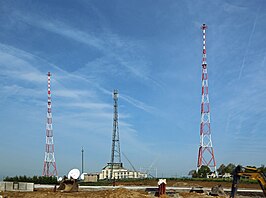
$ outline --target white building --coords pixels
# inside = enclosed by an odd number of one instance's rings
[[[207,178],[217,178],[217,176],[213,171],[211,174],[207,174]]]
[[[231,178],[233,176],[229,173],[225,173],[222,177],[223,178]]]
[[[113,179],[113,178],[118,179],[140,179],[147,178],[147,174],[146,173],[142,173],[137,171],[131,171],[124,168],[123,167],[122,163],[114,163],[113,166],[113,171],[112,178],[111,177],[112,168],[112,164],[110,163],[108,163],[102,170],[102,171],[99,176],[99,178],[100,180],[105,179]]]
[[[98,182],[99,178],[99,173],[87,173],[83,175],[85,176],[84,177],[83,181],[86,182]]]

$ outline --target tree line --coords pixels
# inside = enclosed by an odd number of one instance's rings
[[[192,170],[188,173],[194,178],[206,178],[207,176],[208,175],[212,173],[212,172],[208,166],[203,165],[198,171],[194,170]],[[221,164],[220,166],[217,170],[218,175],[224,175],[226,173],[232,174],[234,170],[236,167],[236,165],[232,163],[227,164],[229,165]],[[260,167],[250,166],[248,167],[252,167],[256,168],[261,171],[265,173],[266,173],[266,169],[265,165],[261,165]]]
[[[18,182],[25,182],[39,184],[57,184],[58,182],[57,183],[57,179],[56,177],[38,176],[28,177],[25,175],[23,176],[8,177],[8,176],[3,179],[3,181],[8,181],[17,183]]]

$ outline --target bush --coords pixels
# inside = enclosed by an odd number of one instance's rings
[[[4,178],[4,181],[9,181],[17,183],[18,182],[28,182],[38,184],[58,184],[57,179],[56,177],[38,176],[28,177],[24,175],[24,176],[7,177]]]

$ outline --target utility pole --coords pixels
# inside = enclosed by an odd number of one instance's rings
[[[84,150],[82,146],[81,155],[82,153],[81,160],[82,160],[81,163],[81,174],[85,173],[84,172]]]

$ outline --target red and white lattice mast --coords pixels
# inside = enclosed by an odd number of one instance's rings
[[[52,124],[51,97],[51,86],[50,82],[51,78],[51,74],[52,73],[48,72],[48,95],[47,114],[46,133],[46,140],[45,155],[43,171],[43,176],[57,176],[56,162],[55,161],[54,151],[53,132]]]
[[[204,23],[201,28],[203,32],[203,49],[202,70],[202,91],[201,110],[201,114],[200,135],[200,144],[199,148],[198,157],[197,170],[203,165],[207,166],[213,171],[217,174],[216,169],[216,162],[215,160],[213,147],[211,137],[210,116],[210,105],[208,91],[208,75],[207,71],[206,52],[206,31],[207,27]]]

